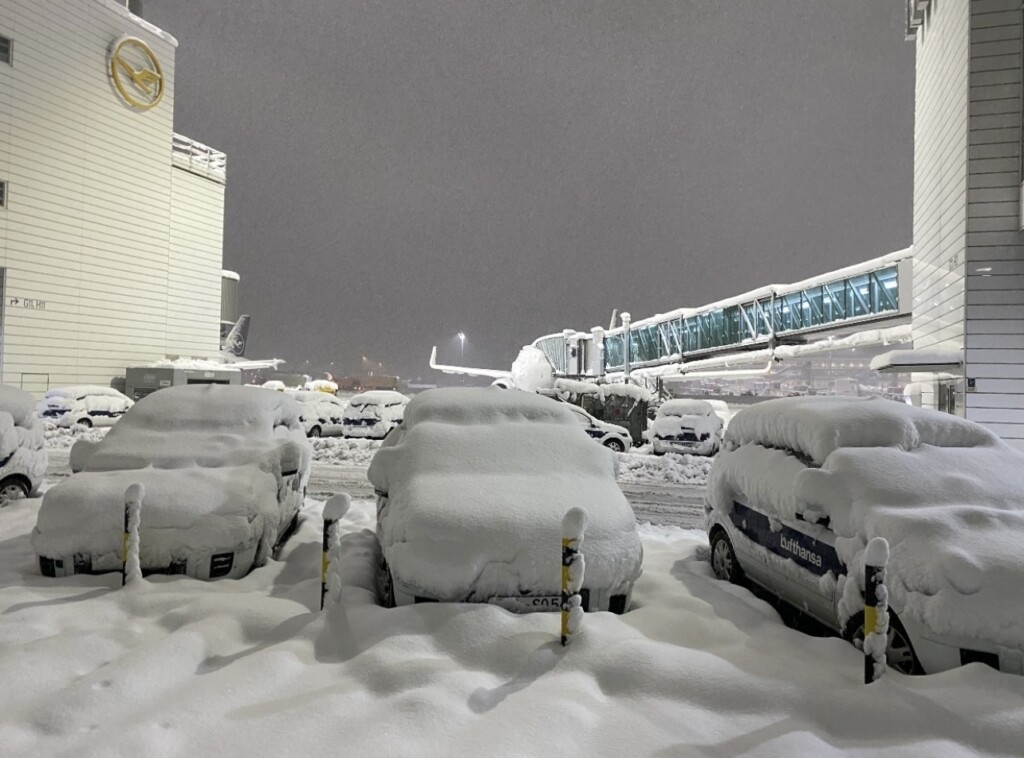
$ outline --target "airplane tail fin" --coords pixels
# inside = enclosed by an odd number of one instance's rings
[[[221,345],[221,350],[239,358],[244,357],[251,318],[250,315],[241,315],[238,320],[222,338]]]

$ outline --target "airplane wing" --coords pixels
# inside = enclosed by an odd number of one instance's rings
[[[222,353],[223,367],[242,370],[257,369],[275,369],[280,365],[286,362],[284,359],[265,359],[261,360],[233,359],[235,357],[229,353]]]
[[[472,376],[488,377],[498,379],[511,379],[511,371],[505,370],[486,369],[438,364],[436,361],[436,346],[433,346],[430,360],[430,368],[449,374],[456,374]]]

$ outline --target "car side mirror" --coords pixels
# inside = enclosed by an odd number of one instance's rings
[[[74,443],[69,454],[69,465],[72,473],[77,473],[84,470],[97,447],[99,443],[88,440],[82,439]]]
[[[294,442],[289,441],[280,447],[281,452],[280,459],[282,476],[288,476],[297,474],[302,466],[303,456],[303,452],[300,446]]]

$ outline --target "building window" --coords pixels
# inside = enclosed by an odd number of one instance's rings
[[[0,209],[6,208],[7,194],[7,182],[0,180]]]
[[[0,62],[11,64],[12,58],[13,43],[11,39],[4,36],[0,35]]]

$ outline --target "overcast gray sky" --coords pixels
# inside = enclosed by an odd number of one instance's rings
[[[824,272],[907,246],[911,242],[914,50],[903,38],[903,4],[889,0],[717,0],[567,2],[554,0],[143,0],[144,16],[179,39],[174,97],[176,130],[228,153],[224,265],[242,274],[242,309],[254,315],[248,357],[283,357],[293,369],[335,361],[341,372],[358,370],[362,354],[403,376],[429,378],[429,348],[437,343],[441,360],[459,360],[458,331],[466,332],[465,362],[507,369],[523,344],[566,327],[607,326],[613,308],[632,311],[634,319]]]

